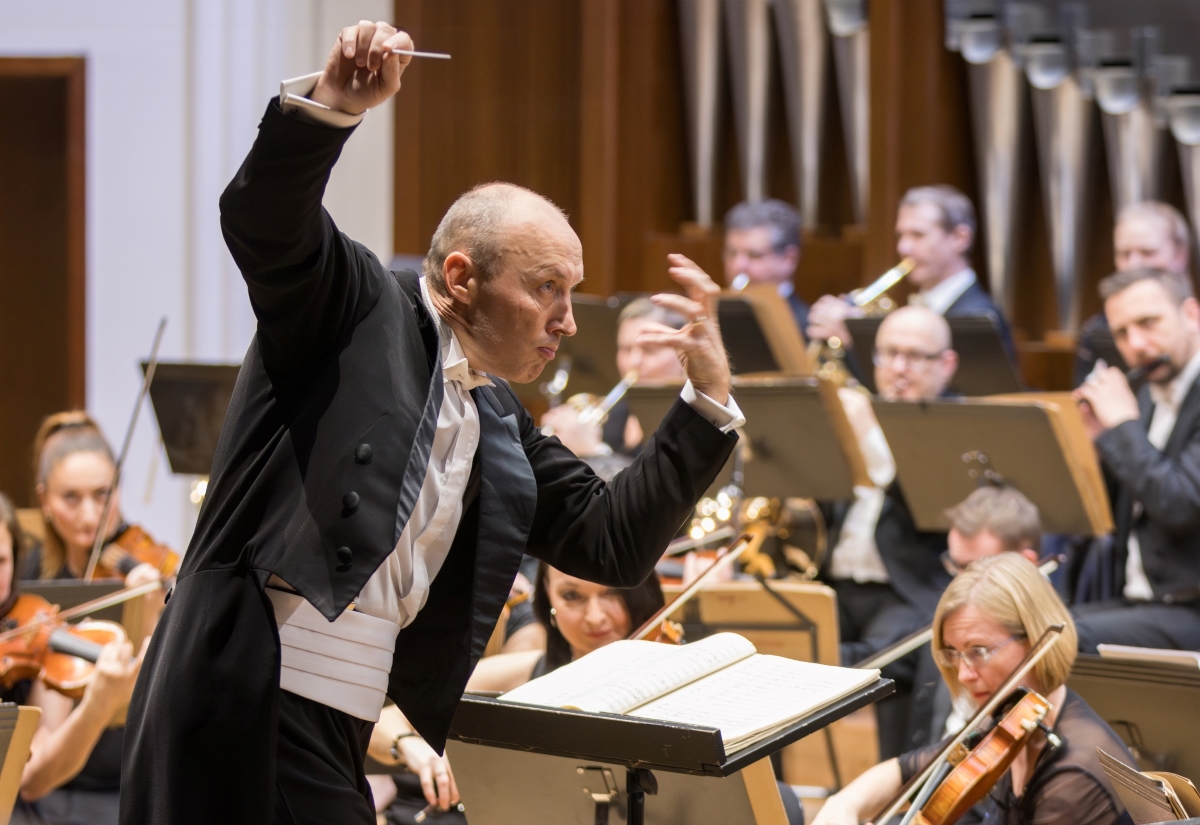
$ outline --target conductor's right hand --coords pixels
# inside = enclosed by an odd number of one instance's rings
[[[391,49],[413,50],[413,42],[409,35],[384,22],[361,21],[358,25],[343,29],[331,50],[321,77],[311,95],[313,100],[335,110],[357,115],[384,102],[399,90],[402,72],[411,60],[411,56],[392,54]]]

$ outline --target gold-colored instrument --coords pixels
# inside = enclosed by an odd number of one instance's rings
[[[568,398],[565,404],[577,411],[579,421],[584,424],[597,426],[603,424],[611,411],[637,381],[638,375],[637,370],[630,370],[610,391],[607,395],[602,398],[592,393],[578,393]],[[541,428],[543,435],[549,436],[554,434],[553,427],[546,425]]]
[[[896,303],[886,294],[907,276],[915,266],[915,260],[906,257],[867,286],[850,292],[847,300],[854,307],[861,310],[863,315],[873,317],[885,315],[896,308]],[[849,380],[849,372],[845,365],[845,343],[835,336],[826,340],[814,339],[809,343],[808,352],[810,359],[816,366],[816,376],[844,385]]]

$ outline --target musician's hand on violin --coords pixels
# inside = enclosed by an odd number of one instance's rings
[[[362,21],[357,25],[344,28],[330,52],[323,73],[311,95],[311,99],[335,110],[353,114],[359,114],[384,102],[400,89],[402,72],[411,60],[412,56],[392,54],[390,50],[395,48],[413,50],[413,42],[409,35],[384,22]]]
[[[562,404],[549,410],[542,416],[541,423],[543,427],[549,426],[564,445],[579,457],[585,458],[599,455],[602,451],[602,431],[600,425],[581,422],[579,412],[572,405]]]
[[[1105,431],[1140,417],[1138,402],[1122,371],[1114,366],[1095,370],[1080,387],[1074,391],[1073,396],[1080,405],[1085,424],[1093,438]]]
[[[159,570],[150,563],[141,563],[132,569],[126,577],[125,582],[125,587],[135,587],[155,581],[161,581],[162,576]]]
[[[413,736],[399,739],[398,747],[407,768],[419,777],[422,789],[428,803],[437,805],[438,809],[444,811],[459,803],[460,799],[456,783],[448,761],[445,756],[440,756],[420,737]]]
[[[827,340],[837,337],[845,348],[853,346],[852,338],[845,322],[846,318],[862,316],[862,312],[847,301],[845,297],[836,297],[828,294],[818,299],[810,309],[806,334],[807,340]]]
[[[104,646],[97,660],[92,680],[84,696],[84,702],[93,705],[102,718],[111,718],[128,705],[149,643],[148,637],[135,657],[131,643],[112,643]]]
[[[717,321],[717,300],[721,290],[706,273],[684,255],[672,254],[667,257],[671,265],[669,275],[684,288],[685,295],[664,293],[651,297],[655,304],[676,312],[691,321],[679,331],[662,324],[647,323],[638,337],[639,345],[668,346],[675,350],[695,390],[724,405],[728,402],[731,379],[731,371]]]

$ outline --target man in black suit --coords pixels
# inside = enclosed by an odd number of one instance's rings
[[[897,253],[901,258],[913,258],[914,266],[906,280],[919,290],[909,298],[910,302],[925,306],[946,317],[988,315],[996,320],[1005,349],[1011,361],[1016,362],[1016,352],[1008,325],[1002,313],[979,283],[977,275],[970,266],[969,257],[976,233],[975,208],[966,196],[953,187],[940,185],[918,187],[908,190],[900,202],[896,221]],[[862,313],[844,299],[829,295],[820,297],[811,309],[808,338],[828,339],[836,336],[848,346],[854,344],[844,319]]]
[[[838,392],[860,446],[873,485],[855,487],[853,499],[826,505],[831,550],[821,576],[837,593],[842,664],[849,667],[928,624],[950,576],[941,560],[947,544],[946,533],[918,531],[895,479],[895,465],[891,452],[872,410],[869,398],[858,390],[843,388]],[[913,306],[895,310],[879,326],[874,357],[876,385],[881,398],[888,401],[929,401],[943,396],[958,364],[945,319],[926,307]],[[904,749],[907,706],[905,699],[878,703],[881,754],[894,756]],[[905,689],[912,684],[913,663],[906,660],[886,672]]]
[[[741,202],[728,211],[724,220],[725,237],[723,255],[726,285],[738,290],[752,283],[767,283],[775,285],[780,295],[787,300],[802,337],[808,325],[809,305],[796,293],[794,279],[801,252],[800,219],[797,210],[781,200],[771,199],[759,202]]]
[[[363,23],[343,30],[321,74],[285,83],[281,98],[270,103],[251,152],[221,200],[226,241],[246,280],[259,325],[232,398],[196,531],[143,667],[129,712],[122,791],[122,823],[375,823],[363,766],[368,737],[386,696],[392,698],[422,737],[440,752],[465,683],[492,633],[524,551],[570,574],[619,587],[642,582],[731,451],[740,414],[729,395],[729,370],[712,309],[718,287],[683,256],[673,256],[671,273],[688,294],[655,298],[690,321],[681,331],[658,326],[642,331],[646,342],[672,346],[685,360],[690,383],[632,467],[606,485],[554,438],[543,437],[503,379],[531,381],[552,358],[562,336],[574,333],[570,293],[583,277],[580,242],[559,210],[539,195],[505,183],[477,187],[454,203],[434,235],[423,273],[387,271],[366,248],[341,234],[320,205],[324,187],[342,146],[363,114],[398,91],[411,39],[386,24]]]
[[[1134,269],[1110,275],[1100,285],[1105,315],[1121,355],[1131,367],[1146,366],[1163,357],[1166,361],[1149,373],[1147,384],[1136,395],[1118,367],[1098,369],[1074,392],[1105,468],[1116,482],[1114,552],[1121,599],[1076,606],[1080,650],[1094,653],[1100,643],[1200,651],[1200,390],[1195,380],[1200,370],[1200,308],[1187,275],[1155,269]]]

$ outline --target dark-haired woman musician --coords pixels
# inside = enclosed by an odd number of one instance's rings
[[[538,622],[546,631],[546,649],[496,655],[481,659],[468,684],[468,690],[506,692],[613,642],[624,639],[656,613],[665,602],[657,577],[652,576],[636,588],[623,589],[611,588],[569,576],[543,563],[539,566],[534,587],[533,608]],[[404,764],[419,780],[425,800],[443,810],[458,802],[458,792],[448,761],[415,735],[401,713],[393,706],[386,707],[372,734],[369,754],[383,764]],[[803,812],[793,792],[781,784],[780,788],[790,825],[803,823]],[[400,800],[389,809],[388,823],[408,823],[404,800]],[[373,788],[379,795],[379,789],[373,781]]]
[[[1067,626],[1058,642],[1021,684],[1045,697],[1053,707],[1044,721],[1061,739],[1060,747],[1051,747],[1040,733],[1034,735],[990,794],[958,822],[983,822],[1010,825],[1103,825],[1129,822],[1128,816],[1099,763],[1097,746],[1132,766],[1136,764],[1121,740],[1082,698],[1064,685],[1075,658],[1077,639],[1072,619],[1050,584],[1027,559],[1013,552],[976,561],[956,577],[939,601],[933,624],[933,648],[941,673],[956,699],[978,708],[1009,678],[1031,646],[1053,623]],[[941,747],[937,745],[904,754],[873,767],[825,802],[815,825],[855,825],[877,814],[910,778],[923,770]]]
[[[102,742],[112,722],[128,705],[140,665],[140,657],[134,657],[131,645],[107,645],[100,655],[91,684],[78,704],[35,680],[20,680],[0,693],[0,700],[39,707],[43,712],[31,745],[31,755],[22,775],[19,799],[11,821],[15,825],[38,822],[47,825],[114,825],[118,821],[120,737],[116,739],[115,763],[108,757],[117,774],[104,777],[101,766],[93,764],[92,755],[98,743]],[[19,597],[14,574],[21,557],[22,539],[11,502],[0,493],[0,630],[8,629],[7,615]]]

